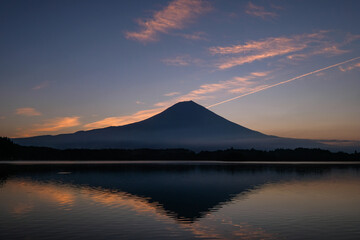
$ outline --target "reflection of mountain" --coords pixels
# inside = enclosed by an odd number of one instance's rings
[[[17,166],[15,176],[42,182],[57,182],[79,187],[84,186],[97,190],[102,189],[110,194],[124,194],[129,197],[140,198],[147,202],[152,206],[157,206],[171,217],[181,220],[192,222],[209,212],[214,211],[222,205],[229,203],[234,196],[244,195],[255,188],[267,183],[296,178],[305,174],[311,177],[331,169],[325,166],[319,168],[299,166],[284,166],[228,165],[151,165],[122,165],[99,165],[59,166],[52,165],[46,166],[28,166],[21,172]],[[58,172],[71,172],[71,174],[58,174]]]
[[[178,103],[159,114],[140,122],[117,127],[111,127],[86,131],[82,131],[71,134],[63,134],[55,136],[41,136],[37,137],[13,139],[15,143],[27,146],[45,146],[59,148],[177,148],[202,149],[219,149],[232,147],[239,148],[252,148],[263,149],[284,148],[307,147],[323,147],[325,146],[314,141],[294,139],[288,139],[270,136],[249,129],[229,121],[219,116],[205,108],[191,101]]]

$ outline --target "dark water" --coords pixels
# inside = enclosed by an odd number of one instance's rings
[[[107,164],[90,163],[78,164],[0,164],[0,239],[177,239],[360,239],[360,164],[247,164],[201,163],[141,163],[135,164],[125,163],[117,164],[108,162]]]

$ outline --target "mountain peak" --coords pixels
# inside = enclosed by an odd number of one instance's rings
[[[204,107],[197,103],[191,100],[187,101],[184,101],[178,102],[170,107],[168,108],[179,107],[196,107],[194,106],[199,107],[204,108]]]
[[[197,111],[201,109],[203,110],[207,110],[206,108],[202,106],[191,100],[189,101],[185,101],[179,102],[166,109],[164,112],[172,111],[187,112]]]

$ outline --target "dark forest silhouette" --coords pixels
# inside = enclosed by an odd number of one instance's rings
[[[206,160],[229,161],[360,161],[360,153],[357,152],[351,153],[340,152],[334,153],[327,150],[317,149],[298,148],[293,150],[289,149],[278,149],[270,151],[264,151],[252,149],[235,149],[231,148],[226,150],[208,151],[203,151],[197,152],[185,149],[65,149],[63,150],[45,147],[39,147],[23,146],[13,143],[12,140],[6,137],[0,137],[0,160]]]

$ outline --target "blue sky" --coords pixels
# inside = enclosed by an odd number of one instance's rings
[[[286,137],[320,139],[360,140],[360,59],[354,59],[360,56],[359,1],[266,1],[194,0],[148,1],[1,1],[0,20],[0,135],[14,137],[65,133],[114,125],[121,125],[144,119],[179,101],[193,100],[205,107],[245,94],[249,95],[209,108],[214,112],[232,121],[264,133]],[[276,86],[270,86],[351,59],[352,61]]]

